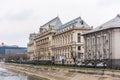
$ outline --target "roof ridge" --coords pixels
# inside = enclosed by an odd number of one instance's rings
[[[117,16],[109,20],[102,24],[103,25],[98,26],[92,30],[88,32],[85,33],[85,34],[94,32],[106,29],[115,28],[120,27],[120,14],[117,15]]]
[[[77,18],[71,20],[60,26],[63,26],[67,24],[72,22],[73,21],[78,20],[76,19],[81,19],[82,21],[81,17],[77,17]]]
[[[116,18],[120,18],[120,14],[117,14],[117,16],[107,21],[101,25],[99,26],[98,27],[100,27],[116,19]],[[96,27],[96,28],[97,28],[97,27]]]
[[[43,27],[53,21],[57,19],[59,19],[60,21],[61,23],[61,21],[59,17],[60,16],[58,16],[54,18],[49,21],[43,25],[41,26]]]

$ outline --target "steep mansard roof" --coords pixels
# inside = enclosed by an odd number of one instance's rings
[[[120,27],[120,17],[119,13],[116,17],[101,25],[90,31],[85,33],[86,34],[96,32],[101,30],[113,28],[117,28]]]
[[[53,19],[42,26],[41,27],[48,29],[49,25],[53,25],[54,27],[57,31],[62,30],[66,28],[72,27],[74,25],[77,27],[90,27],[86,22],[81,19],[81,17],[76,18],[62,25],[61,21],[60,21],[59,17],[57,17]]]
[[[62,25],[61,21],[58,16],[56,17],[45,24],[40,27],[42,27],[48,29],[49,27],[49,25],[51,25],[55,26],[55,29],[57,29],[59,25],[60,27]]]
[[[65,29],[66,28],[72,27],[73,25],[77,27],[89,27],[90,29],[90,27],[86,22],[81,19],[81,17],[77,17],[79,18],[76,18],[60,26],[59,25],[58,31],[61,30]]]

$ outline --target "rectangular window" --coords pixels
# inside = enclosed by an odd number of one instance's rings
[[[78,42],[81,42],[81,35],[82,34],[78,33]]]
[[[83,56],[83,54],[82,53],[78,53],[78,58],[82,58]]]
[[[78,46],[78,50],[81,50],[81,46]]]

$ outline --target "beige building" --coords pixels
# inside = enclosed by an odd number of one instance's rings
[[[111,67],[114,68],[120,67],[120,53],[119,55],[120,48],[119,50],[120,46],[120,41],[119,43],[120,39],[120,15],[118,15],[113,19],[96,28],[84,34],[85,42],[85,60],[86,64],[90,64],[91,63],[93,65],[97,65],[95,66],[102,64],[105,66]]]
[[[80,35],[87,31],[91,30],[92,28],[87,24],[79,17],[67,23],[63,24],[61,22],[59,18],[60,17],[57,17],[53,19],[40,27],[39,32],[35,38],[34,41],[35,39],[35,49],[36,59],[38,60],[49,61],[53,59],[55,60],[55,63],[60,64],[61,64],[61,60],[64,55],[65,60],[66,59],[65,63],[68,64],[73,64],[74,60],[73,62],[73,57],[76,58],[77,61],[82,61],[83,59],[84,49],[83,45],[84,41],[83,37],[84,36]]]
[[[59,21],[61,20],[57,17],[53,19],[40,27],[39,32],[35,39],[36,46],[34,47],[36,47],[35,51],[36,57],[37,60],[48,61],[50,61],[52,56],[54,56],[54,53],[52,51],[51,46],[52,48],[52,43],[53,37],[55,33],[55,28],[57,28],[57,27],[62,25],[61,21]]]
[[[60,58],[61,56],[65,56],[66,58],[66,62],[64,63],[69,64],[74,64],[73,58],[76,58],[76,61],[83,61],[83,57],[84,49],[83,44],[84,40],[82,35],[80,35],[87,31],[91,30],[91,26],[90,28],[89,25],[84,22],[80,17],[77,18],[69,22],[62,25],[56,30],[56,34],[53,36],[52,47],[52,51],[53,51],[56,63],[59,63],[57,64],[61,63],[61,59]]]

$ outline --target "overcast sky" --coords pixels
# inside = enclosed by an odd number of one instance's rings
[[[118,14],[120,13],[120,0],[0,0],[0,42],[4,42],[7,45],[12,45],[27,46],[29,35],[31,33],[35,32],[37,33],[39,29],[40,25],[42,25],[52,19],[57,16],[59,16],[63,24],[77,17],[81,16],[81,17],[88,25],[96,27],[113,18]]]

